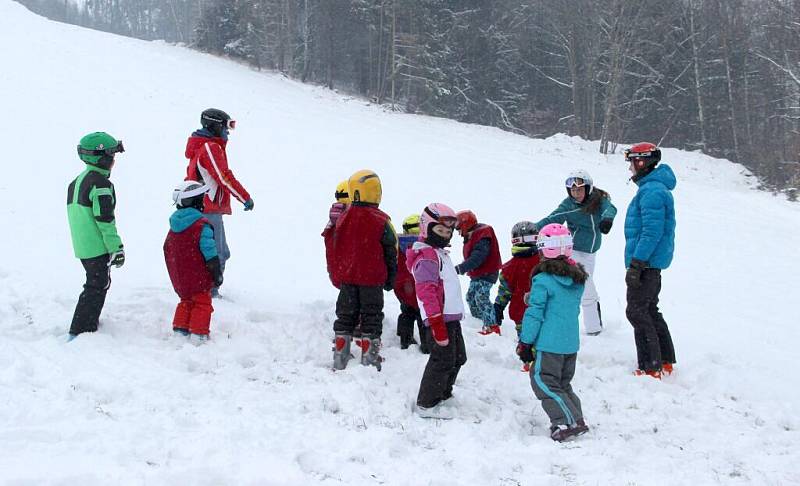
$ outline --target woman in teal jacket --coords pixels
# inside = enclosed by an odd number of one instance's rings
[[[595,254],[600,248],[603,234],[608,234],[612,226],[617,210],[610,200],[608,193],[594,186],[591,176],[585,170],[573,171],[566,180],[566,188],[568,196],[551,214],[536,223],[537,231],[551,223],[566,224],[573,237],[574,246],[573,259],[582,264],[589,276],[581,302],[585,332],[590,335],[597,335],[603,331],[598,293],[592,277],[595,264]]]

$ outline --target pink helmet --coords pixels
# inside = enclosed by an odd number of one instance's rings
[[[573,243],[572,237],[568,229],[561,224],[553,223],[545,226],[540,230],[537,239],[537,247],[544,257],[552,259],[561,256],[571,257],[572,253]]]
[[[425,239],[431,226],[437,224],[442,224],[454,228],[456,223],[456,212],[448,206],[442,203],[432,203],[425,207],[420,216],[420,235],[421,239]]]

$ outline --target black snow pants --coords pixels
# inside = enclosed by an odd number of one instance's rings
[[[384,297],[382,287],[361,286],[346,284],[341,284],[336,306],[336,312],[337,318],[334,322],[334,332],[338,334],[346,334],[353,335],[358,323],[361,322],[361,334],[366,337],[373,338],[380,338],[382,334]]]
[[[658,308],[659,298],[661,287],[661,269],[647,268],[642,271],[641,278],[641,286],[635,289],[628,287],[626,315],[634,329],[635,342],[639,369],[647,371],[656,371],[661,369],[663,363],[676,363],[672,339],[668,326]]]
[[[420,340],[420,346],[424,353],[427,349],[427,343],[425,339],[425,328],[419,310],[402,303],[400,305],[401,312],[398,317],[397,326],[397,335],[402,338],[405,337],[410,340],[414,334],[414,325],[417,324]]]
[[[460,369],[466,362],[467,358],[460,322],[454,321],[447,323],[449,343],[447,346],[439,346],[434,340],[430,329],[426,328],[425,335],[430,351],[429,359],[423,374],[416,404],[427,409],[452,396],[452,390]]]
[[[80,260],[86,272],[86,282],[75,309],[69,333],[75,335],[85,332],[94,332],[98,329],[99,317],[103,308],[108,290],[111,283],[109,261],[109,255],[105,254],[97,257]]]

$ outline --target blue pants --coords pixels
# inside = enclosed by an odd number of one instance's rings
[[[207,213],[203,215],[205,219],[207,219],[213,228],[217,251],[220,263],[220,267],[223,273],[224,273],[226,261],[230,258],[230,251],[227,243],[223,221],[223,214],[217,213]]]
[[[490,293],[493,283],[486,280],[476,279],[472,279],[467,293],[466,298],[472,316],[481,319],[484,326],[491,326],[496,324],[495,314],[493,305],[490,300]]]

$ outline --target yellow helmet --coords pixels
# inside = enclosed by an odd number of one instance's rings
[[[380,179],[376,173],[370,170],[360,170],[353,174],[349,179],[348,184],[350,195],[350,199],[353,203],[357,202],[375,204],[380,204],[382,196],[382,189]]]
[[[349,189],[348,184],[348,180],[341,181],[336,187],[335,194],[335,198],[337,202],[346,204],[350,203]]]
[[[420,231],[420,216],[417,214],[412,214],[404,219],[402,224],[403,230],[405,234],[419,235]]]

